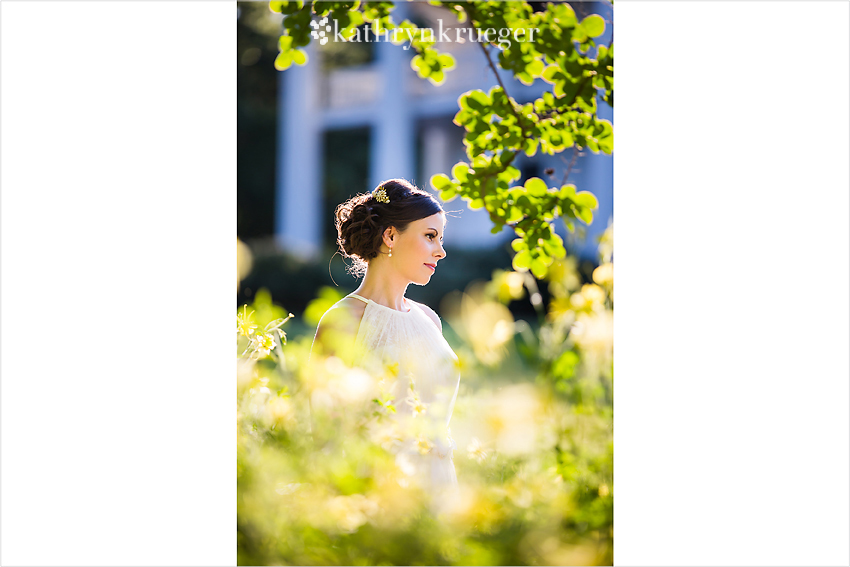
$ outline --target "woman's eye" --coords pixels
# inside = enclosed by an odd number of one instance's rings
[[[427,237],[433,240],[436,236],[437,235],[432,234],[428,234]]]

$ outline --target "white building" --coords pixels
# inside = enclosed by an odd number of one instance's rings
[[[450,174],[451,166],[466,158],[462,141],[463,131],[452,123],[460,93],[473,89],[489,90],[498,83],[483,54],[479,43],[438,42],[436,44],[439,51],[453,54],[457,67],[445,73],[446,81],[438,87],[418,77],[409,64],[416,52],[385,42],[373,43],[374,59],[369,64],[323,72],[319,63],[320,49],[315,39],[307,49],[310,62],[304,66],[294,66],[280,73],[278,165],[276,195],[276,235],[279,243],[289,252],[304,257],[315,257],[323,244],[324,223],[332,223],[333,210],[323,210],[322,195],[324,164],[322,145],[324,132],[361,126],[370,128],[369,189],[386,179],[399,177],[415,181],[418,186],[430,190],[429,178],[436,173]],[[595,236],[602,233],[613,213],[613,157],[584,149],[566,181],[593,193],[600,202],[585,242],[571,249],[586,258],[596,258]],[[447,246],[479,248],[496,246],[514,237],[510,228],[495,236],[486,210],[470,211],[458,197],[445,208],[464,211],[451,221],[445,237]],[[557,186],[573,154],[571,148],[557,155],[518,156],[514,165],[524,173],[522,180],[535,175],[542,178]],[[460,26],[452,13],[425,3],[399,3],[393,13],[395,22],[407,18],[437,31],[440,17],[444,28]],[[551,86],[541,80],[527,87],[498,69],[510,96],[523,103],[534,99]],[[611,22],[611,6],[606,3],[573,3],[579,15],[597,12]],[[613,109],[599,98],[599,117],[613,121]],[[557,181],[550,181],[543,173],[550,166],[558,173]],[[596,39],[598,44],[607,43],[613,30],[608,23],[605,36]],[[567,231],[561,220],[555,221],[556,231],[566,239]],[[421,141],[421,161],[417,172],[416,145],[417,135]]]

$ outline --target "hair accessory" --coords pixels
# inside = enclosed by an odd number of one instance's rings
[[[386,194],[386,191],[381,187],[373,191],[372,196],[378,201],[384,203],[390,203],[390,201]]]

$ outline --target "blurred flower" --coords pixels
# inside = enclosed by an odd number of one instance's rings
[[[605,297],[605,292],[602,288],[595,284],[584,284],[580,292],[591,305],[600,305],[604,303]]]
[[[570,297],[570,306],[576,310],[580,310],[584,307],[587,302],[587,300],[584,295],[580,292],[574,292]]]
[[[412,461],[410,455],[403,453],[399,453],[396,457],[395,461],[400,470],[407,476],[413,476],[416,471],[415,465]]]
[[[273,335],[261,332],[257,333],[251,340],[251,346],[255,351],[255,356],[258,358],[262,358],[268,356],[275,347],[275,340]]]
[[[566,297],[572,291],[578,289],[581,285],[581,277],[578,268],[578,259],[572,255],[561,259],[556,259],[549,268],[548,273],[546,277],[549,283],[549,291],[553,297]]]
[[[506,306],[496,301],[487,300],[483,287],[472,285],[467,293],[462,294],[460,300],[448,305],[449,319],[453,319],[452,326],[472,347],[476,357],[483,364],[492,366],[500,362],[508,352],[506,346],[513,337],[515,330],[515,322],[512,314]]]
[[[338,529],[344,532],[352,533],[368,521],[370,516],[374,515],[378,509],[377,503],[361,494],[355,494],[348,496],[337,496],[332,498],[327,502],[325,507],[330,517],[334,520]]]
[[[237,332],[243,336],[249,336],[258,328],[257,324],[253,321],[253,311],[247,313],[247,305],[243,305],[243,312],[237,315]]]
[[[579,292],[573,293],[570,298],[570,303],[575,310],[589,310],[601,308],[604,304],[605,296],[605,292],[602,288],[595,284],[584,284]]]
[[[405,400],[407,404],[411,406],[414,418],[425,413],[426,411],[426,406],[419,398],[418,394],[413,394]]]
[[[535,452],[538,432],[537,421],[541,416],[541,408],[534,387],[528,384],[518,384],[504,388],[486,404],[484,422],[489,428],[488,434],[492,436],[498,452],[508,455],[520,455]]]
[[[601,354],[609,353],[613,346],[613,340],[614,324],[612,311],[604,311],[592,314],[581,313],[572,328],[570,335],[580,347],[587,352],[592,351]]]
[[[598,489],[598,493],[600,497],[604,497],[608,495],[609,493],[609,488],[607,484],[603,483],[599,485]]]
[[[346,370],[341,376],[332,381],[331,387],[338,398],[345,402],[354,403],[371,399],[375,392],[376,384],[372,376],[367,372],[360,368],[352,368]]]
[[[493,276],[486,288],[486,292],[488,296],[497,298],[500,303],[507,304],[514,300],[518,300],[523,298],[525,294],[524,281],[524,275],[514,271],[509,271],[497,270],[493,272]]]
[[[592,275],[594,282],[601,285],[605,285],[613,283],[613,263],[606,263],[601,265],[594,270]]]
[[[486,451],[484,451],[483,446],[477,437],[473,437],[467,447],[467,454],[470,459],[476,459],[479,463],[484,461],[486,459],[487,455]]]
[[[264,419],[269,426],[280,427],[288,427],[294,423],[294,414],[291,401],[289,399],[281,397],[273,397],[266,405]]]
[[[383,448],[388,451],[400,446],[402,444],[403,440],[397,429],[397,425],[394,423],[391,425],[374,429],[372,435],[372,440]]]
[[[416,448],[420,454],[426,454],[430,452],[433,446],[433,445],[424,435],[420,435],[416,442]]]

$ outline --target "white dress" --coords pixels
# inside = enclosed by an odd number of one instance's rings
[[[394,397],[395,414],[389,414],[394,429],[401,433],[392,447],[401,468],[432,492],[457,489],[457,480],[452,451],[457,447],[451,437],[449,426],[459,387],[458,359],[434,322],[419,306],[411,302],[409,311],[399,311],[354,294],[347,295],[366,303],[355,341],[358,348],[358,365],[374,372],[390,376],[385,390]]]

